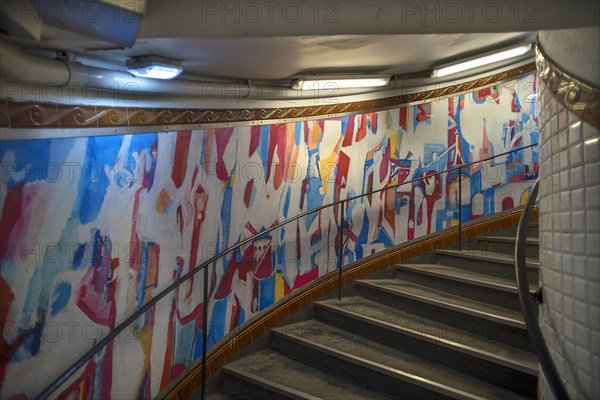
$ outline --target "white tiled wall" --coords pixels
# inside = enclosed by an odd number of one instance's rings
[[[545,299],[540,314],[540,324],[558,370],[565,382],[572,399],[600,399],[600,131],[585,122],[559,104],[541,81],[540,88],[540,164],[540,267]],[[552,399],[552,394],[544,379],[541,379],[541,398]]]

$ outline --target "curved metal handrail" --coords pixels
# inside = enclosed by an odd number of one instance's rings
[[[517,232],[517,238],[515,246],[515,263],[517,286],[524,319],[535,351],[543,372],[556,399],[562,400],[563,399],[568,400],[569,396],[552,359],[548,348],[540,328],[538,322],[535,312],[534,304],[531,300],[530,289],[526,266],[526,247],[527,231],[530,215],[538,195],[539,185],[539,178],[534,185],[525,208],[522,213],[520,219]]]
[[[182,276],[161,291],[118,325],[78,359],[53,381],[38,395],[35,399],[45,399],[56,390],[70,377],[105,346],[159,301],[197,273],[204,270],[206,275],[208,266],[237,249],[269,233],[301,218],[330,207],[335,207],[344,203],[409,184],[456,170],[461,170],[472,165],[488,161],[519,151],[534,147],[539,144],[535,143],[492,156],[484,159],[461,165],[423,177],[417,178],[397,184],[334,202],[306,211],[268,228],[233,245],[199,265]],[[205,296],[207,289],[206,278],[204,284]],[[203,361],[206,356],[206,351],[203,351]],[[458,221],[460,229],[462,221]],[[206,329],[203,329],[203,334],[206,334]],[[206,306],[206,300],[203,305]],[[204,337],[204,346],[206,341]]]

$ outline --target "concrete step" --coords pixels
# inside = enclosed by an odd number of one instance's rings
[[[477,301],[461,296],[437,290],[410,282],[404,282],[397,279],[374,279],[372,280],[360,280],[355,282],[357,294],[392,307],[398,308],[415,315],[425,315],[441,323],[485,337],[518,348],[531,351],[531,343],[521,313],[516,311]]]
[[[516,237],[518,226],[513,227],[505,228],[493,231],[489,234],[496,236],[500,236],[509,237],[515,238]],[[527,238],[539,238],[539,226],[538,221],[531,221],[527,229]]]
[[[278,350],[293,357],[298,358],[321,368],[339,371],[345,376],[368,383],[373,387],[381,388],[393,396],[405,399],[442,398],[465,399],[508,399],[523,398],[514,393],[463,373],[454,368],[448,368],[424,358],[380,343],[317,320],[310,320],[274,329],[272,346]]]
[[[205,398],[208,400],[245,400],[250,399],[233,394],[229,393],[215,392],[216,393],[206,394]],[[191,398],[194,399],[200,398],[201,394],[200,391],[195,392],[197,393],[192,394]]]
[[[267,400],[285,399],[306,400],[331,399],[367,399],[382,400],[390,398],[382,393],[359,384],[348,378],[335,374],[336,368],[325,371],[317,369],[272,350],[268,349],[241,358],[223,367],[224,387],[228,392],[246,399]]]
[[[406,282],[411,282],[445,292],[455,294],[481,302],[492,304],[518,312],[522,312],[515,280],[508,279],[478,272],[441,264],[401,264],[396,266],[396,278]],[[531,293],[536,291],[536,285],[530,284]]]
[[[477,237],[477,240],[462,247],[467,250],[471,249],[475,250],[479,249],[491,254],[504,254],[514,256],[515,250],[516,238],[505,236],[486,236]],[[526,242],[526,257],[537,260],[539,257],[539,239],[535,238],[528,238]]]
[[[516,278],[514,259],[513,255],[495,253],[491,253],[484,250],[474,249],[468,250],[442,249],[435,251],[437,263],[462,268],[470,271],[488,274],[501,278],[515,280]],[[526,264],[528,277],[531,284],[537,285],[539,281],[539,261],[536,259],[528,258]]]
[[[358,296],[324,301],[315,303],[315,316],[322,321],[384,344],[460,371],[528,397],[535,397],[537,377],[537,360],[535,354],[502,343],[486,337],[480,336],[469,330],[463,330],[420,315],[411,314],[396,307],[392,307]]]

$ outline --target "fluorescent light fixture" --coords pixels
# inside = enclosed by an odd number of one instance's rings
[[[351,88],[362,88],[386,86],[389,82],[391,76],[387,75],[349,75],[347,76],[310,76],[296,80],[291,83],[291,88],[297,90],[327,90]]]
[[[171,79],[175,78],[181,74],[183,70],[181,63],[177,60],[151,55],[131,58],[126,61],[126,68],[128,72],[136,76],[140,77],[158,79]]]
[[[433,73],[433,77],[442,77],[489,64],[515,57],[522,55],[531,50],[531,44],[524,45],[478,58],[452,65],[436,68]]]

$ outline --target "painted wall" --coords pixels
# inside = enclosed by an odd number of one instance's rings
[[[31,397],[101,337],[176,278],[230,245],[301,212],[338,200],[511,150],[537,141],[536,75],[532,74],[476,92],[416,106],[330,119],[267,126],[100,137],[1,142],[2,181],[0,203],[2,240],[0,282],[0,398]],[[210,268],[209,346],[278,299],[336,268],[337,210],[327,209],[268,234]],[[202,299],[203,278],[198,275],[161,301],[94,358],[63,387],[61,397],[151,398],[201,355]],[[457,175],[456,171],[350,203],[347,214],[343,260],[346,264],[384,248],[457,224]],[[527,149],[463,170],[463,219],[469,220],[524,203],[537,173],[537,149]]]

